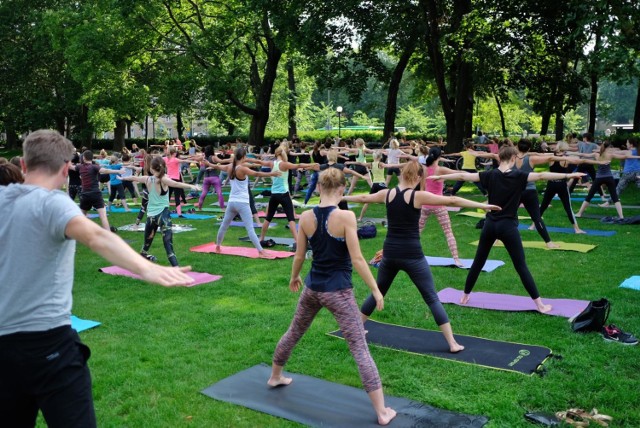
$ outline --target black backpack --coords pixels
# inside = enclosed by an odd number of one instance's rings
[[[604,326],[608,318],[610,310],[610,304],[608,300],[603,298],[597,301],[591,301],[583,311],[571,320],[571,327],[574,332],[592,332],[590,331],[600,332]]]
[[[372,222],[368,221],[361,226],[357,229],[357,235],[359,239],[368,239],[376,237],[377,233],[376,225]]]

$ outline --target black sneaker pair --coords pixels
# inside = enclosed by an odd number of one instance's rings
[[[638,345],[638,339],[631,334],[623,332],[620,328],[612,324],[611,325],[603,327],[602,331],[602,335],[605,340],[620,343],[624,345]]]
[[[268,248],[272,247],[276,245],[276,242],[272,239],[268,239],[266,240],[260,241],[261,246],[267,248]]]

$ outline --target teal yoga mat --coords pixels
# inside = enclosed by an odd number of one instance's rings
[[[605,236],[607,237],[615,235],[618,232],[614,231],[593,230],[589,229],[583,229],[587,235],[600,236]],[[559,227],[547,226],[546,228],[549,232],[558,233],[562,233],[575,234],[574,228],[565,228]],[[525,224],[519,224],[518,229],[522,231],[529,231],[529,225]],[[534,230],[531,232],[535,232],[535,228]]]

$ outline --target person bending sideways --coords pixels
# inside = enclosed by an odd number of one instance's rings
[[[70,324],[76,240],[112,263],[139,275],[145,280],[165,286],[186,285],[194,281],[185,273],[191,268],[173,268],[157,266],[140,256],[120,238],[86,218],[67,194],[59,190],[67,180],[69,167],[75,150],[71,142],[55,131],[41,130],[30,134],[24,141],[22,167],[25,174],[25,183],[0,187],[0,239],[8,249],[0,260],[0,425],[10,427],[34,427],[39,409],[49,427],[96,427],[96,421],[91,388],[91,377],[87,363],[90,353]]]
[[[434,180],[461,180],[473,182],[480,182],[483,187],[488,190],[488,200],[490,204],[502,207],[501,211],[494,211],[487,213],[485,223],[481,233],[476,254],[466,280],[464,294],[461,300],[461,304],[467,304],[472,290],[496,240],[501,240],[506,248],[525,288],[533,300],[538,311],[542,313],[550,311],[552,307],[543,303],[533,278],[526,264],[524,249],[518,227],[517,211],[520,203],[522,193],[526,188],[527,182],[541,180],[557,180],[583,177],[583,173],[566,174],[545,172],[541,173],[527,172],[514,168],[518,152],[515,147],[503,146],[499,152],[499,167],[491,170],[478,173],[470,173],[464,172],[428,177]]]

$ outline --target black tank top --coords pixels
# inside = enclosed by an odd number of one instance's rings
[[[313,211],[316,218],[317,227],[315,232],[309,239],[313,253],[313,259],[311,268],[305,280],[305,285],[312,290],[319,292],[335,291],[352,287],[351,276],[352,278],[352,264],[348,249],[344,238],[333,237],[328,230],[328,220],[331,213],[337,207],[333,206],[327,207],[315,207]]]
[[[402,191],[395,187],[395,192],[392,190],[387,193],[386,202],[388,225],[387,235],[383,247],[383,251],[384,257],[393,259],[402,258],[415,259],[424,257],[420,241],[419,228],[420,208],[414,208],[415,189],[406,189]],[[406,191],[411,191],[411,195],[409,203],[405,202],[404,195]],[[390,201],[391,192],[395,193],[395,197]]]
[[[312,154],[312,158],[314,162],[319,164],[323,164],[327,163],[327,159],[326,156],[322,156],[320,151],[317,152],[313,151]]]

